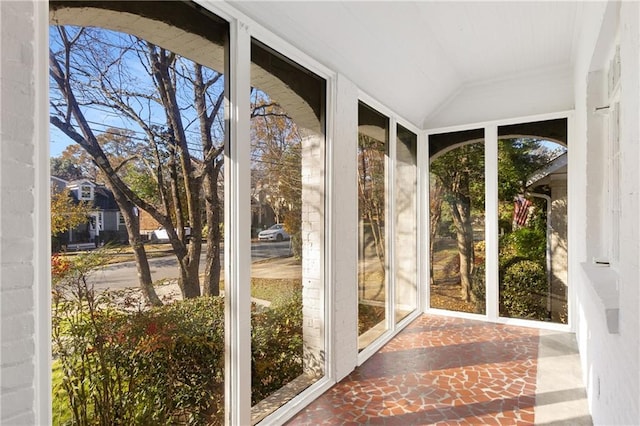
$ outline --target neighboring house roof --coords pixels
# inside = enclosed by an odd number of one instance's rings
[[[104,186],[101,185],[94,188],[94,198],[93,202],[94,206],[103,210],[117,210],[119,209],[114,197],[111,191]]]
[[[99,186],[97,184],[88,179],[79,179],[77,180],[69,181],[67,185],[68,188],[73,189],[80,187],[82,185],[89,185],[93,187]]]
[[[526,187],[530,187],[549,183],[553,178],[557,179],[558,178],[566,180],[567,168],[567,163],[568,157],[566,152],[557,157],[527,178]]]
[[[66,187],[70,192],[75,201],[79,201],[78,190],[82,186],[90,185],[93,189],[93,199],[91,200],[93,207],[99,210],[118,210],[119,208],[111,191],[103,185],[98,184],[88,179],[83,179],[68,181],[55,176],[51,176],[51,186],[56,193]]]
[[[65,188],[68,186],[69,182],[61,178],[55,176],[51,176],[50,179],[51,188],[54,193],[56,193],[60,192]]]

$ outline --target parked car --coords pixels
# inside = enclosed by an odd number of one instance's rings
[[[275,224],[265,230],[259,232],[258,237],[259,241],[278,241],[289,240],[290,236],[284,229],[283,224]]]

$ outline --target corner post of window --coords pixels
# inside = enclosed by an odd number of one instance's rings
[[[35,35],[33,56],[35,60],[34,87],[35,105],[34,124],[35,128],[34,143],[35,180],[34,189],[35,204],[34,208],[35,228],[33,263],[36,273],[34,281],[35,324],[35,372],[34,383],[35,393],[34,398],[35,424],[52,424],[51,371],[51,281],[50,266],[51,246],[50,201],[50,158],[49,144],[43,141],[49,141],[49,68],[48,58],[49,38],[49,2],[35,2],[33,6]]]
[[[486,314],[488,319],[494,320],[499,317],[498,288],[498,283],[499,279],[497,262],[498,258],[499,244],[498,237],[499,233],[498,212],[498,132],[496,124],[485,127],[485,160],[486,164],[485,169],[485,238],[486,274],[485,278],[486,300]]]
[[[229,57],[227,69],[226,90],[228,106],[227,124],[229,129],[225,148],[225,183],[225,201],[225,241],[229,242],[225,247],[225,342],[225,425],[243,425],[251,423],[251,380],[250,273],[251,256],[250,237],[251,220],[250,195],[250,106],[249,102],[250,84],[250,51],[251,47],[249,29],[245,23],[234,20],[230,24]]]
[[[387,217],[386,224],[388,237],[385,240],[386,249],[385,265],[387,281],[387,329],[391,330],[395,327],[396,319],[395,305],[396,303],[396,276],[398,269],[397,261],[395,252],[396,220],[396,205],[398,197],[396,191],[397,143],[397,123],[395,117],[389,118],[389,132],[388,139],[389,141],[386,171],[387,179]]]
[[[429,141],[428,132],[424,131],[418,135],[417,152],[418,186],[418,246],[419,271],[418,302],[418,307],[421,312],[426,313],[429,307],[430,289],[430,264],[431,260],[429,255],[430,233],[429,235],[430,225],[429,218],[430,213],[429,204],[430,195],[429,176]]]

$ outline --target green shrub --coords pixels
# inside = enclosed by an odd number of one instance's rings
[[[224,387],[224,364],[223,301],[219,298],[202,297],[165,306],[149,311],[130,314],[107,309],[102,309],[76,316],[54,341],[54,353],[64,373],[59,383],[54,383],[54,393],[61,387],[65,390],[74,424],[220,424],[223,420],[222,414]],[[60,413],[59,421],[64,418],[65,413]]]
[[[181,301],[146,311],[132,313],[116,310],[107,298],[97,296],[87,283],[87,277],[99,263],[99,251],[70,261],[53,257],[54,284],[52,317],[54,370],[53,396],[54,400],[54,424],[98,425],[139,424],[202,424],[223,424],[224,394],[224,302],[222,298],[203,297]],[[273,302],[271,308],[253,308],[252,315],[252,400],[256,403],[301,374],[303,370],[302,313],[302,296],[299,288],[293,288],[289,295]]]
[[[274,303],[270,309],[259,310],[254,304],[252,316],[252,404],[255,404],[268,396],[303,373],[303,348],[302,327],[303,321],[301,292],[298,291]]]
[[[546,308],[547,280],[545,269],[540,263],[529,260],[520,260],[505,267],[504,272],[501,276],[500,297],[501,314],[510,317],[543,320],[548,319],[548,312]]]
[[[546,257],[546,234],[544,230],[539,228],[533,228],[525,227],[516,230],[503,236],[500,241],[500,258],[501,266],[507,263],[514,258],[521,258],[536,261],[544,264]]]

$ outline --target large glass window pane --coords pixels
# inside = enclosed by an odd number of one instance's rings
[[[484,244],[485,228],[484,129],[474,130],[433,135],[429,135],[430,177],[430,307],[434,308],[471,313],[485,313],[485,255]]]
[[[358,284],[358,321],[359,339],[358,346],[360,351],[387,330],[387,302],[388,298],[386,245],[387,191],[387,175],[389,144],[389,119],[363,103],[359,103],[358,116],[358,199],[359,223]]]
[[[396,221],[395,240],[396,244],[395,297],[395,317],[397,323],[417,308],[417,289],[418,275],[417,250],[417,135],[398,124],[397,128],[396,151],[396,180],[395,203]]]
[[[324,122],[325,80],[254,40],[251,52],[251,193],[252,239],[251,292],[253,300],[252,315],[252,422],[257,422],[288,401],[325,374],[324,339],[325,328],[324,307],[324,201],[325,127]]]
[[[499,311],[501,316],[508,317],[567,323],[567,172],[566,121],[562,120],[499,127],[498,158],[499,223]],[[555,136],[554,142],[544,137]],[[540,135],[526,137],[519,135]]]
[[[221,424],[224,420],[224,361],[223,242],[225,114],[225,74],[227,23],[181,3],[150,4],[122,2],[104,7],[139,14],[136,28],[118,24],[120,32],[98,27],[50,26],[50,96],[53,251],[52,276],[53,424]],[[71,2],[52,4],[52,11],[65,21],[87,17]],[[112,11],[91,13],[92,25],[115,26]],[[154,22],[140,23],[162,15],[165,32],[159,40]],[[189,30],[206,32],[207,39],[178,27],[189,21]],[[193,44],[201,43],[198,49],[183,49]],[[184,19],[171,23],[173,14]]]

